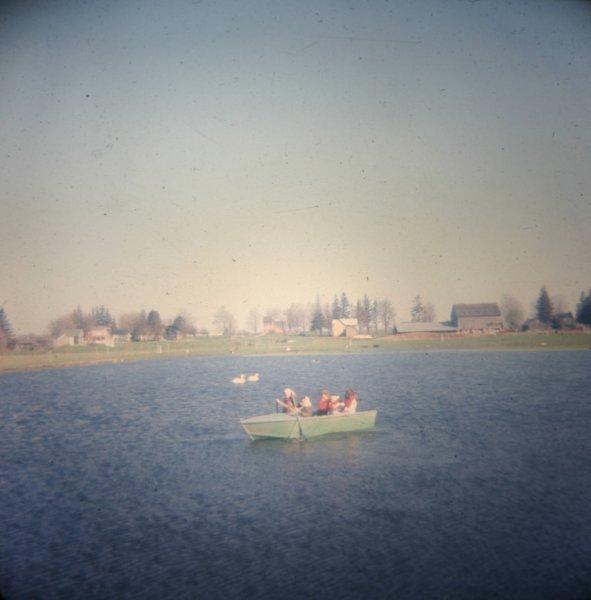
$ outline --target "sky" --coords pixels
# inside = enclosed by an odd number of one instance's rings
[[[50,320],[80,305],[86,310],[103,303],[115,314],[154,307],[166,318],[187,310],[199,326],[210,327],[215,309],[224,304],[245,327],[248,311],[332,299],[334,294],[392,298],[398,321],[407,320],[415,294],[434,304],[439,320],[447,320],[453,302],[496,302],[507,292],[529,307],[543,285],[574,308],[581,290],[591,288],[591,2],[404,1],[325,2],[127,1],[107,2],[4,2],[0,7],[0,302],[17,333],[42,332]]]

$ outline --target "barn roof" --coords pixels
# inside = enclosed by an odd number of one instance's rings
[[[338,321],[342,323],[345,326],[357,326],[358,324],[358,319],[354,318],[341,318],[337,319],[334,319],[334,321]]]
[[[501,312],[497,304],[498,303],[480,303],[476,304],[454,304],[452,307],[452,312],[458,317],[496,317],[501,316]]]
[[[84,335],[84,331],[81,329],[67,329],[63,331],[61,335],[64,335],[68,337],[74,337],[78,336],[81,337]]]

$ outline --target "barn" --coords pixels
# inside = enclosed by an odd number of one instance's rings
[[[497,331],[503,329],[504,325],[500,309],[496,303],[480,303],[478,304],[456,304],[452,305],[451,318],[452,325],[460,331]]]

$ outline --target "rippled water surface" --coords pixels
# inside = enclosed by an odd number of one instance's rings
[[[401,353],[376,356],[195,358],[0,375],[0,589],[6,598],[386,598],[497,597],[528,598],[587,598],[591,593],[591,351],[548,353]],[[342,393],[348,386],[359,389],[362,408],[378,408],[378,426],[373,433],[341,435],[304,442],[250,442],[239,426],[238,418],[273,411],[273,399],[286,384],[311,396],[323,385]],[[241,387],[228,383],[233,375],[259,371],[261,382]]]

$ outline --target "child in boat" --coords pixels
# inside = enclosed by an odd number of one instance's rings
[[[312,404],[308,396],[304,396],[298,403],[299,412],[302,417],[308,417],[313,415]]]
[[[328,415],[338,413],[343,411],[344,403],[340,402],[340,395],[331,395],[330,398],[328,411]]]
[[[276,404],[282,407],[282,412],[289,414],[295,414],[296,410],[295,392],[289,388],[284,388],[284,399],[276,399]]]
[[[319,399],[318,404],[318,408],[316,414],[319,416],[323,416],[327,415],[330,406],[331,396],[329,390],[323,390]]]
[[[348,413],[355,413],[357,409],[358,397],[357,393],[353,389],[348,389],[345,394],[345,400],[343,408],[343,412]]]

